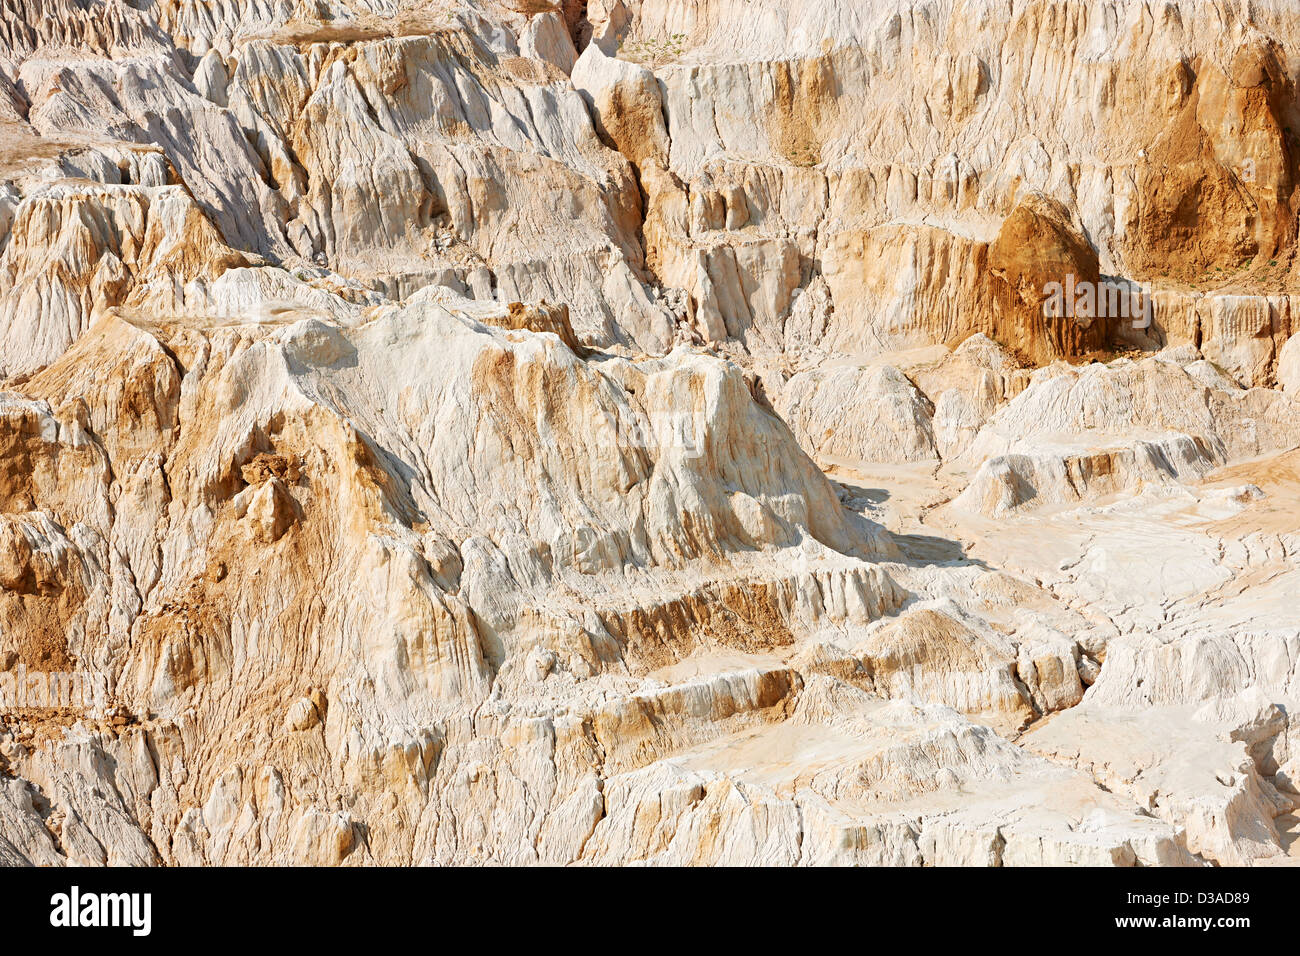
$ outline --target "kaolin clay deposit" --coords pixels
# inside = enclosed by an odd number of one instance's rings
[[[0,0],[0,864],[1278,865],[1300,860],[1300,257],[1296,257],[1300,11],[1290,0],[409,0]],[[1066,279],[1150,305],[1148,323],[1103,307],[1079,321],[1044,310],[1049,285]],[[84,675],[93,694],[51,701],[55,676]]]

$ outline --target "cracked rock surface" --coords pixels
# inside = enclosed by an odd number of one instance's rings
[[[436,0],[0,0],[0,865],[764,864],[769,865],[1281,865],[1300,862],[1300,261],[1300,12],[1290,0]],[[78,701],[37,699],[57,675],[87,675],[96,693]],[[1046,307],[1054,281],[1092,293],[1065,317]]]

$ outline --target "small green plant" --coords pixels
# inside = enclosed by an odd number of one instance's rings
[[[653,69],[680,58],[684,51],[687,35],[683,33],[675,33],[670,35],[647,38],[631,42],[621,41],[618,50],[619,54],[629,61],[638,63]]]

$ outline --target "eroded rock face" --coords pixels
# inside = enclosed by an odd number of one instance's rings
[[[375,0],[237,4],[0,1],[0,864],[1242,864],[1293,860],[1299,801],[1300,413],[1294,196],[1299,13],[1287,2],[1105,0],[897,3],[761,0],[626,0],[568,4]],[[1093,295],[1079,312],[1049,310],[1053,283]]]

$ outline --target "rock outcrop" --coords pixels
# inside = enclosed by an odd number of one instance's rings
[[[393,0],[200,4],[167,0],[0,0],[0,865],[742,864],[747,865],[1241,865],[1300,857],[1300,613],[1300,338],[1296,208],[1300,11],[1283,0],[899,0],[593,0],[589,3]]]

